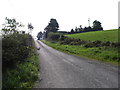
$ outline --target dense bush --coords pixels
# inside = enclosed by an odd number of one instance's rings
[[[110,47],[108,46],[113,47],[115,47],[116,48],[120,46],[120,43],[118,42],[112,42],[108,41],[104,42],[98,40],[94,41],[88,41],[79,39],[71,38],[63,36],[62,35],[62,39],[59,40],[61,41],[60,44],[64,44],[75,45],[83,45],[87,48],[92,47]]]
[[[109,42],[111,41],[104,42],[100,41],[96,40],[98,41],[92,41],[94,42],[91,41],[87,43],[84,44],[84,45],[86,48],[91,47],[111,47],[118,48],[120,45],[120,43],[118,42]]]
[[[6,69],[8,67],[15,66],[16,62],[17,63],[23,62],[25,58],[27,58],[29,53],[31,49],[31,46],[30,48],[32,40],[30,40],[31,38],[31,36],[27,34],[23,34],[15,33],[13,34],[8,35],[2,39],[2,61],[3,69]]]
[[[59,43],[63,44],[76,45],[81,45],[87,43],[87,41],[78,39],[71,38],[63,36],[63,39],[59,41],[62,41]]]
[[[59,39],[60,41],[64,41],[65,40],[65,36],[63,35],[61,35]]]
[[[48,39],[51,40],[59,40],[61,36],[61,35],[62,34],[58,33],[49,32],[48,35]]]
[[[95,45],[91,42],[84,44],[84,47],[89,48],[93,47]]]

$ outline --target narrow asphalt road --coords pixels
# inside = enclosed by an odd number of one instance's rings
[[[36,42],[36,46],[41,48],[42,49],[38,50],[40,61],[40,66],[41,68],[39,78],[35,85],[35,88],[118,88],[118,70],[117,66],[115,66],[108,64],[102,63],[98,61],[94,60],[89,60],[75,56],[66,54],[56,50],[50,47],[39,41],[34,41]]]

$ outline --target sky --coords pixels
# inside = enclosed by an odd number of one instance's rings
[[[59,29],[62,31],[70,31],[72,28],[75,29],[75,27],[79,27],[81,24],[83,28],[86,26],[88,26],[88,18],[90,18],[90,26],[92,26],[93,21],[96,20],[100,21],[102,24],[104,30],[115,29],[119,28],[118,27],[118,4],[119,0],[0,0],[0,12],[1,10],[0,17],[0,28],[2,28],[2,25],[5,21],[5,17],[11,18],[15,18],[18,22],[22,22],[25,26],[25,28],[20,28],[26,31],[28,31],[27,26],[28,23],[32,23],[32,24],[34,27],[32,34],[35,38],[36,37],[38,32],[43,31],[44,31],[44,29],[48,24],[51,18],[55,18],[57,21],[59,25]]]

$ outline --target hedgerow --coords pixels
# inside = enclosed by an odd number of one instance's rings
[[[64,35],[64,39],[62,39],[60,43],[63,44],[76,45],[82,45],[87,48],[92,47],[110,47],[108,46],[112,47],[115,47],[116,48],[120,46],[120,43],[118,42],[102,41],[97,40],[95,41],[89,41],[78,39],[66,37]]]
[[[7,69],[6,68],[15,66],[15,64],[23,62],[25,59],[26,58],[27,58],[31,49],[31,46],[29,42],[33,42],[29,39],[31,36],[27,34],[23,34],[15,33],[10,35],[9,35],[3,38],[2,41],[2,61],[3,69]]]

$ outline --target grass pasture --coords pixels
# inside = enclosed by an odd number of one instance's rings
[[[82,33],[74,34],[70,34],[66,35],[67,37],[79,39],[84,40],[96,41],[97,40],[101,41],[105,41],[118,42],[118,30],[120,30],[120,29],[115,29],[113,30],[108,30],[100,31],[90,32]]]

